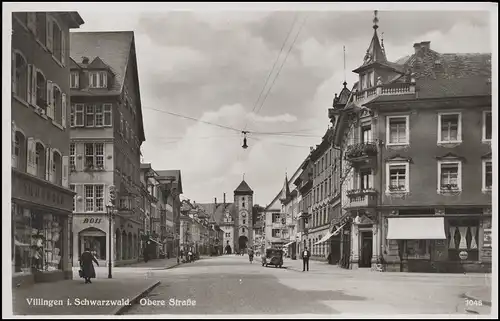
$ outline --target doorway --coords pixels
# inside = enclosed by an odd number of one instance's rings
[[[240,253],[244,252],[245,251],[247,247],[248,239],[246,236],[240,236],[238,242],[239,247],[238,249]]]
[[[372,254],[373,246],[373,235],[371,231],[367,231],[365,232],[361,232],[361,245],[360,256],[359,267],[371,267]]]

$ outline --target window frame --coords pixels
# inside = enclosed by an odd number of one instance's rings
[[[389,115],[387,116],[386,117],[386,146],[405,146],[410,145],[410,116],[408,115]],[[390,132],[391,124],[391,120],[394,119],[400,119],[402,118],[406,119],[405,120],[405,127],[406,141],[404,142],[392,143],[391,140],[391,130]]]
[[[13,68],[13,73],[12,77],[16,77],[15,84],[15,88],[12,88],[13,96],[15,98],[21,101],[27,105],[29,89],[28,87],[31,80],[32,79],[28,79],[28,62],[26,56],[19,50],[16,49],[12,51],[13,59],[15,60],[13,61],[14,65],[12,66]],[[18,71],[17,64],[17,55],[21,56],[23,58],[25,66],[24,65],[25,78],[26,82],[25,84],[25,88],[24,99],[18,92],[18,88],[20,85],[22,78],[21,80],[20,78],[18,83],[17,75]]]
[[[47,19],[50,19],[50,23],[52,24],[52,34],[51,32],[52,40],[52,55],[53,59],[62,65],[63,65],[63,56],[65,53],[65,49],[63,49],[63,43],[65,43],[64,39],[63,41],[64,36],[64,32],[59,23],[53,16],[49,16],[51,17],[47,17]],[[57,45],[57,47],[56,48],[55,34],[55,30],[54,26],[58,28],[60,32],[60,41]],[[60,55],[60,57],[57,56]]]
[[[462,113],[458,111],[451,111],[447,112],[439,112],[438,115],[438,139],[437,143],[440,144],[458,144],[462,143]],[[447,116],[449,115],[458,115],[457,134],[457,140],[443,141],[442,132],[442,116]]]
[[[386,194],[407,193],[411,192],[410,191],[410,162],[408,161],[390,161],[386,162],[386,179],[385,190]],[[391,179],[391,167],[398,167],[400,166],[404,166],[405,168],[405,190],[399,190],[391,191],[390,187]]]
[[[482,192],[491,192],[492,190],[492,186],[488,187],[486,185],[486,167],[488,162],[491,167],[492,184],[493,186],[493,176],[492,159],[490,158],[486,159],[483,159],[482,162]]]
[[[100,89],[107,88],[108,86],[108,75],[106,71],[92,71],[90,72],[89,73],[89,88],[94,89]],[[100,76],[103,75],[103,83],[102,85],[100,80],[101,80]],[[92,79],[95,74],[96,78],[95,84],[93,80]]]
[[[493,128],[493,124],[492,111],[490,110],[486,110],[482,112],[482,142],[485,143],[491,143],[492,137]],[[492,123],[491,126],[491,136],[488,140],[488,138],[486,138],[486,124],[487,114],[490,114],[491,116]]]
[[[70,172],[72,171],[76,171],[76,143],[72,142],[71,142],[69,148],[69,168]]]
[[[74,104],[74,126],[71,127],[85,127],[85,114],[86,116],[85,104],[81,103],[78,103]],[[81,123],[79,124],[77,123],[78,115],[79,114],[81,114]],[[78,107],[81,107],[81,110],[78,110]]]
[[[84,165],[87,170],[91,169],[93,170],[100,169],[104,169],[105,163],[104,157],[105,153],[105,143],[97,142],[87,142],[85,143],[84,144]],[[87,148],[86,148],[88,144],[94,145],[93,146],[93,155],[88,155],[87,152]],[[87,158],[92,156],[93,157],[92,168],[90,168],[87,164]],[[97,152],[97,145],[101,145],[103,146],[102,151],[102,155],[98,155]],[[102,167],[97,166],[97,157],[102,157]]]
[[[437,190],[438,194],[446,191],[441,188],[442,182],[441,184],[442,165],[447,164],[457,164],[457,189],[452,191],[459,192],[463,191],[462,190],[462,161],[460,160],[438,160],[438,169]]]
[[[71,71],[70,74],[70,89],[78,89],[80,88],[79,79],[80,75],[78,71]],[[75,83],[74,85],[73,83],[73,76],[76,75],[75,79],[74,77]]]
[[[105,185],[103,184],[83,184],[84,200],[84,211],[85,213],[94,212],[100,213],[105,212]],[[87,188],[88,186],[92,186],[92,210],[89,211],[87,208]],[[98,198],[103,200],[102,205],[102,209],[98,211],[97,204],[97,186],[101,186],[102,188],[102,197]]]

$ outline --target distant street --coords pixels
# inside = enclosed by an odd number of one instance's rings
[[[460,296],[465,292],[482,288],[491,282],[490,277],[479,274],[464,275],[381,273],[361,270],[357,271],[344,270],[312,261],[310,273],[300,271],[300,261],[285,260],[285,264],[289,269],[267,268],[261,266],[259,257],[250,265],[247,256],[233,256],[233,255],[200,260],[168,270],[150,270],[148,277],[162,281],[142,302],[131,307],[125,314],[318,314],[464,314],[464,299]]]

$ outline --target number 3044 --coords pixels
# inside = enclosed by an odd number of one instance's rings
[[[481,306],[483,305],[481,300],[476,300],[466,299],[466,302],[465,302],[467,306]]]

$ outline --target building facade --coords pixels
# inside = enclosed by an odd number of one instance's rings
[[[69,112],[70,91],[68,79],[70,74],[69,59],[70,46],[69,37],[70,29],[78,28],[84,23],[78,12],[13,12],[12,17],[12,97],[11,101],[12,129],[12,255],[13,286],[18,286],[23,283],[50,281],[72,278],[70,233],[74,194],[69,188],[69,144],[70,138],[68,118]]]
[[[299,167],[289,181],[285,174],[285,180],[283,188],[281,192],[280,200],[282,205],[282,211],[281,209],[282,216],[281,220],[283,225],[283,238],[284,242],[283,247],[286,256],[296,260],[297,254],[297,245],[299,242],[297,231],[298,218],[299,214],[299,204],[301,200],[301,196],[293,182],[300,176],[302,169]]]
[[[140,256],[140,237],[143,227],[140,199],[141,195],[140,174],[140,147],[145,140],[143,125],[134,36],[133,32],[84,32],[71,34],[70,84],[71,90],[71,111],[69,119],[71,130],[71,142],[69,150],[70,183],[77,196],[73,218],[73,264],[78,264],[77,259],[85,248],[90,248],[100,261],[110,262],[110,256],[117,265],[135,262]],[[116,205],[109,209],[116,214],[112,220],[113,253],[108,253],[108,227],[110,223],[108,213],[109,193],[111,185],[116,189]]]
[[[429,41],[414,44],[414,53],[393,63],[387,60],[384,48],[377,35],[378,21],[377,17],[374,21],[374,34],[362,66],[353,71],[359,74],[359,82],[354,85],[347,104],[342,108],[332,108],[331,117],[337,125],[336,142],[344,150],[346,167],[352,171],[346,179],[342,204],[352,220],[350,268],[369,267],[377,270],[451,272],[478,271],[491,271],[491,200],[492,172],[491,139],[492,135],[491,114],[491,54],[442,54],[432,50]]]

